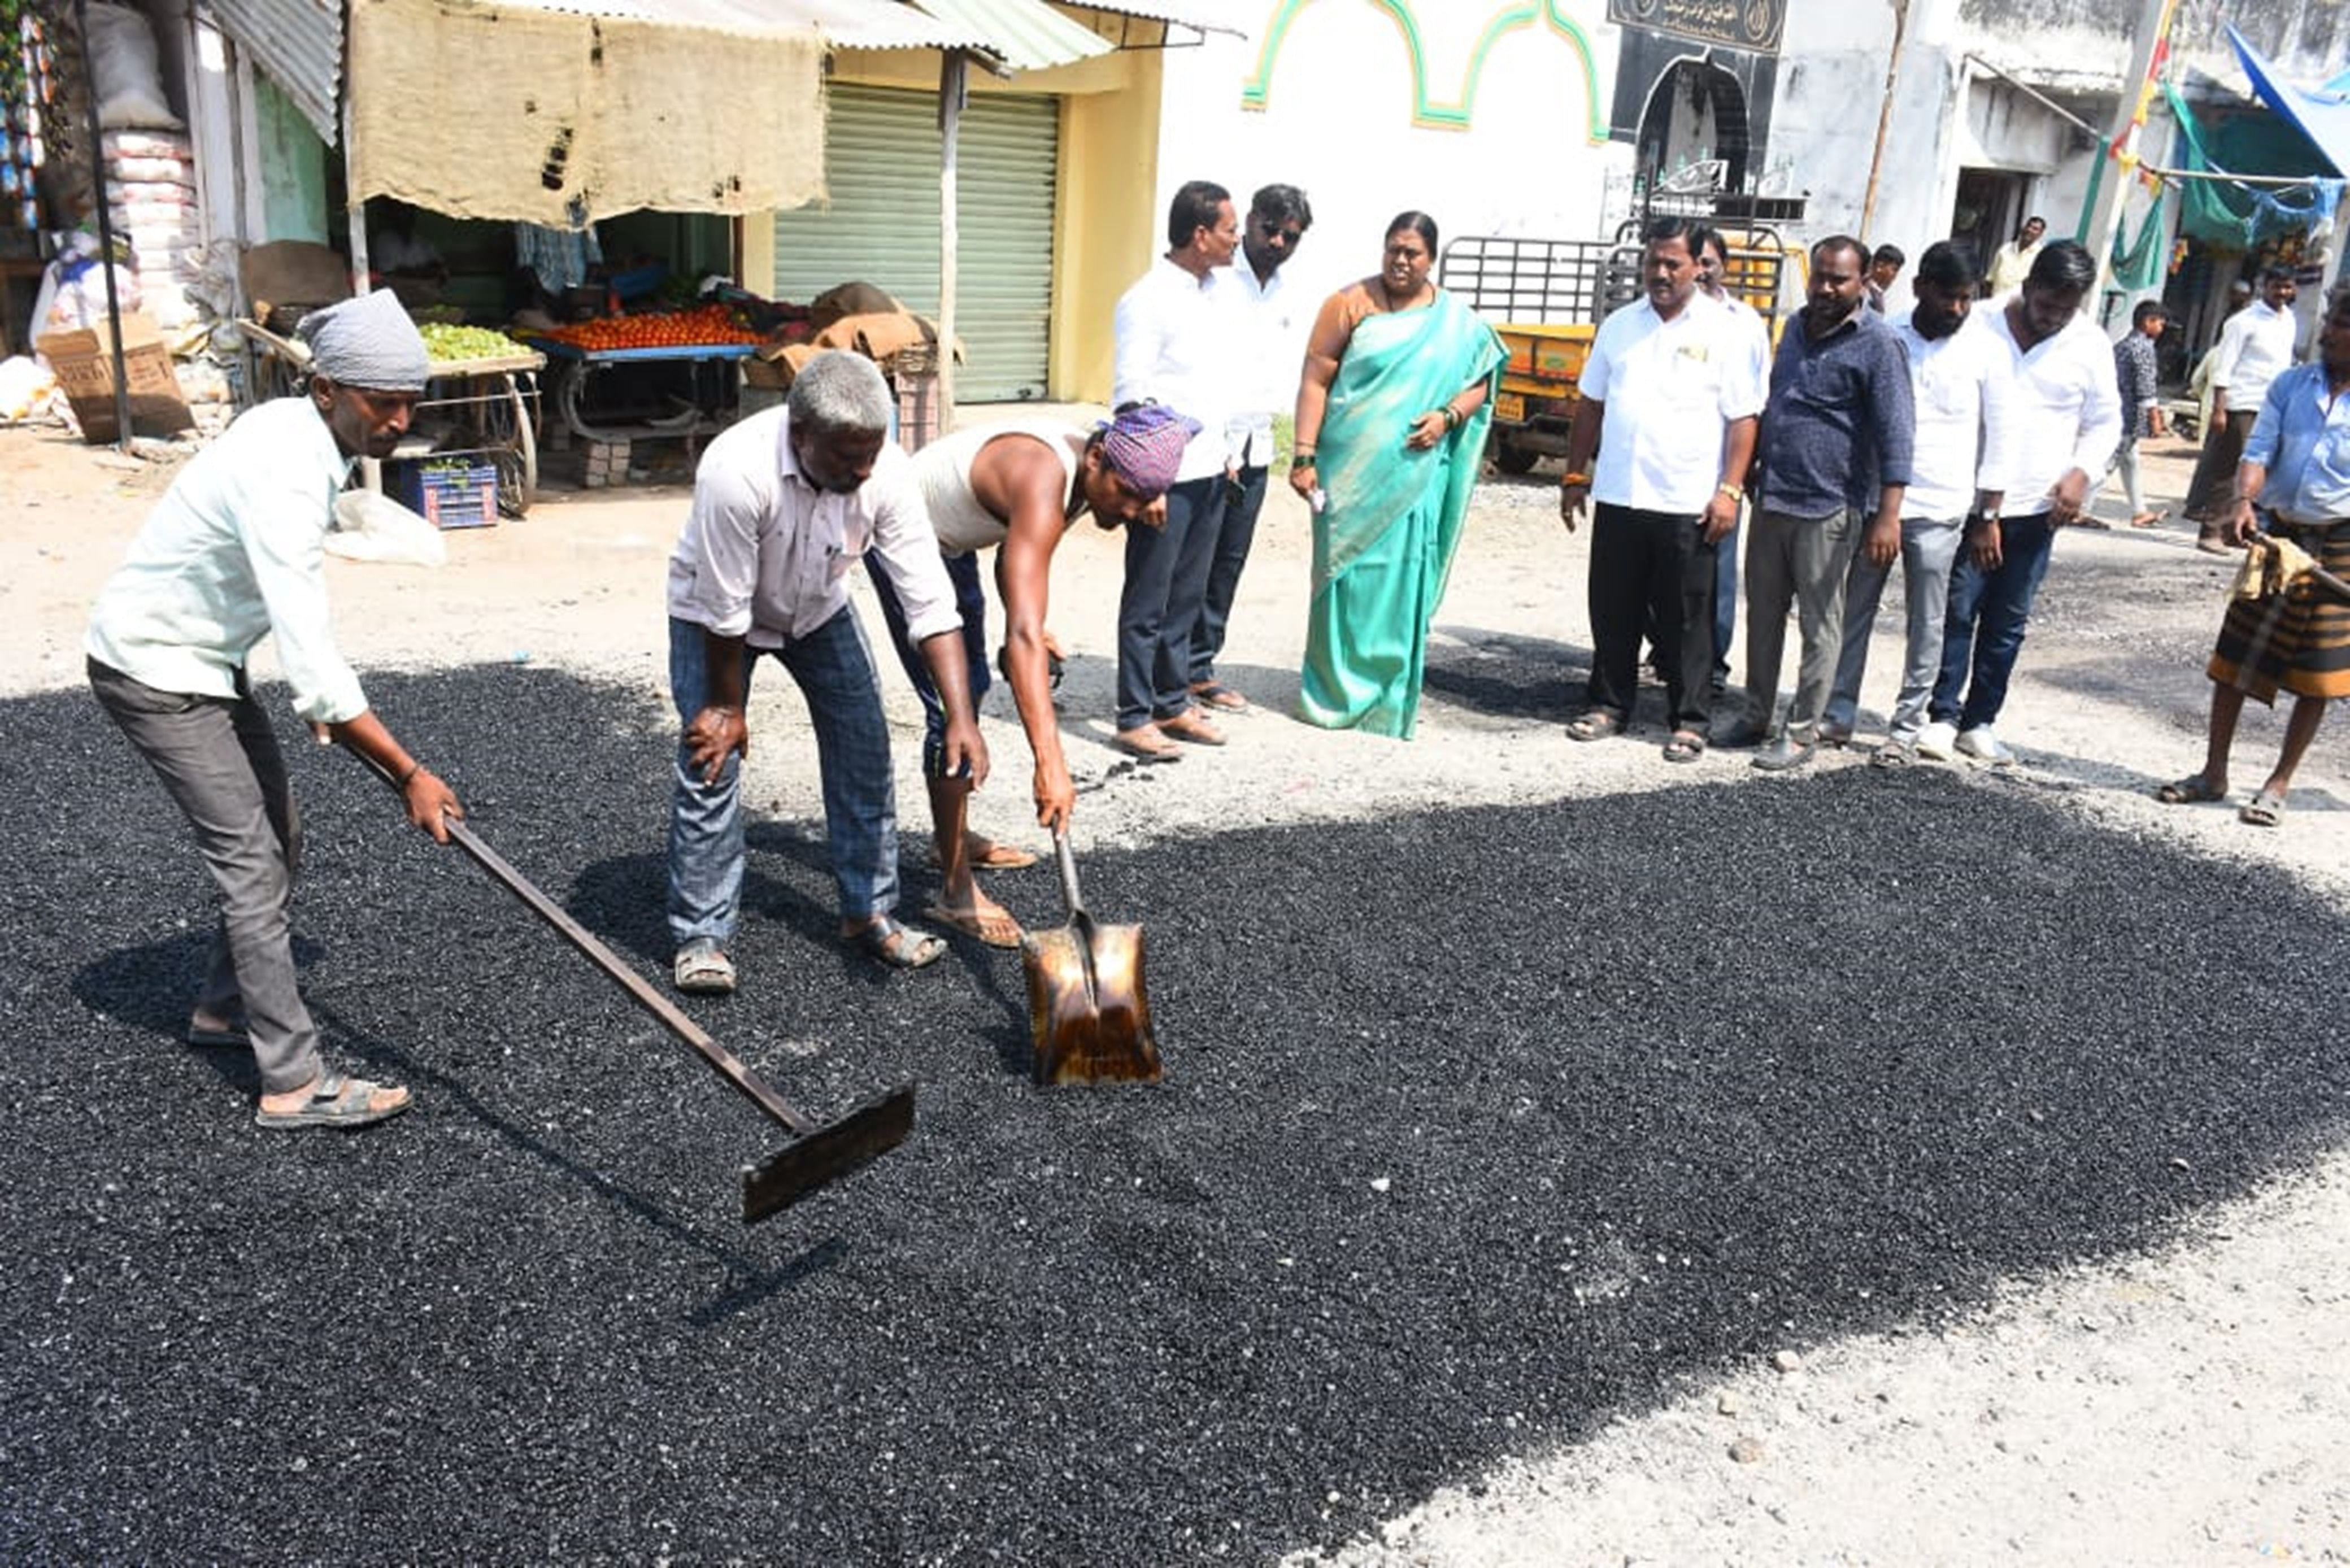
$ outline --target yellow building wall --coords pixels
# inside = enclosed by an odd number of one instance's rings
[[[1069,66],[999,78],[975,67],[970,74],[971,91],[1058,96],[1061,106],[1047,375],[1055,400],[1106,402],[1111,391],[1112,317],[1117,298],[1147,267],[1157,248],[1158,216],[1153,211],[1162,71],[1159,49],[1117,52]],[[941,58],[931,51],[850,49],[834,54],[831,80],[936,93]],[[774,277],[774,214],[754,213],[741,220],[742,277],[748,280]]]
[[[1048,374],[1057,399],[1107,404],[1112,389],[1114,308],[1120,294],[1146,271],[1160,248],[1163,216],[1156,208],[1161,96],[1161,53],[1151,49],[1126,57],[1134,66],[1137,81],[1126,93],[1064,99],[1061,122],[1052,325]]]

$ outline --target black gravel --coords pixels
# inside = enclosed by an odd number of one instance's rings
[[[1444,811],[1361,826],[1240,832],[1087,861],[1097,909],[1147,923],[1169,1082],[1155,1089],[1040,1094],[1027,1084],[1018,960],[964,948],[930,973],[889,979],[838,954],[820,843],[785,825],[755,833],[741,996],[695,1012],[788,1092],[831,1109],[908,1075],[923,1086],[915,1138],[861,1176],[754,1230],[732,1218],[733,1171],[779,1136],[471,864],[405,830],[355,763],[287,742],[313,836],[298,916],[308,989],[336,1057],[411,1083],[420,1110],[354,1137],[268,1135],[250,1126],[250,1060],[174,1043],[203,957],[210,889],[161,793],[82,694],[0,702],[8,965],[0,1179],[9,1196],[0,1315],[0,1560],[991,1562],[1090,1564],[1254,1560],[1337,1540],[1508,1453],[1574,1438],[1716,1368],[1830,1335],[1935,1321],[2008,1279],[2149,1243],[2197,1210],[2340,1139],[2350,1094],[2344,921],[2281,877],[2087,828],[2018,786],[1925,768],[1894,780],[1860,769],[1533,808]],[[501,667],[370,684],[407,740],[459,782],[483,835],[624,951],[658,973],[667,730],[648,704],[545,670]],[[1055,913],[1048,869],[997,879],[1032,919]],[[928,891],[910,839],[910,903]]]

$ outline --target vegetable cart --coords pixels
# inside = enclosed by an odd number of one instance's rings
[[[525,515],[535,498],[537,477],[538,374],[546,367],[546,356],[531,348],[514,353],[461,359],[432,359],[426,394],[416,405],[411,434],[394,452],[394,459],[483,455],[496,468],[500,511],[515,518]],[[259,356],[254,385],[257,399],[300,395],[310,369],[308,346],[249,320],[235,323]]]

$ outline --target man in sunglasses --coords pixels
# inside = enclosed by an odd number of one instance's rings
[[[1315,315],[1315,302],[1287,288],[1282,272],[1314,220],[1305,193],[1294,185],[1274,183],[1255,192],[1243,234],[1241,262],[1229,271],[1242,305],[1236,336],[1244,362],[1239,369],[1248,407],[1235,421],[1230,488],[1214,549],[1204,599],[1191,641],[1190,690],[1203,707],[1233,713],[1248,710],[1247,698],[1220,681],[1215,672],[1238,585],[1249,555],[1274,457],[1273,416],[1295,407],[1306,329]]]

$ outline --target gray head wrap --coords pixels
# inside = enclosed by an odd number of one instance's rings
[[[429,378],[429,356],[420,334],[396,296],[390,289],[381,289],[305,316],[296,333],[311,348],[314,373],[340,385],[378,391],[421,392]]]

